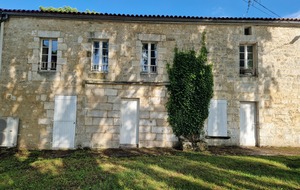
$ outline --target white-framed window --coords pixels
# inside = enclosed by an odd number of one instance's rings
[[[108,72],[108,59],[109,49],[109,45],[108,41],[95,41],[93,42],[92,53],[92,57],[91,70],[94,71],[104,72]]]
[[[247,45],[240,45],[239,48],[239,53],[240,71],[240,75],[256,75],[256,70],[257,72],[256,66],[255,53],[256,49],[254,44],[250,45],[249,44]]]
[[[141,67],[141,71],[144,73],[157,73],[157,45],[158,44],[149,42],[147,43],[142,43],[142,52]]]
[[[57,67],[57,52],[58,44],[57,39],[42,39],[41,42],[41,54],[40,63],[40,67],[39,67],[41,71],[55,71]]]

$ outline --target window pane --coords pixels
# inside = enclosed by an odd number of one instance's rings
[[[102,62],[102,64],[108,64],[108,57],[103,57]]]
[[[240,52],[245,52],[244,47],[245,46],[240,46],[239,50],[240,48]]]
[[[99,49],[94,49],[93,52],[93,56],[98,56],[99,57],[100,56]]]
[[[94,42],[94,48],[99,48],[99,42]]]
[[[151,65],[156,65],[156,60],[157,59],[153,58],[151,60]]]
[[[248,60],[248,68],[251,69],[253,68],[253,61],[252,60]]]
[[[43,40],[43,47],[49,48],[49,40]]]
[[[48,48],[43,48],[42,50],[42,54],[46,54],[47,56],[48,52]]]
[[[146,43],[144,44],[143,45],[143,51],[147,51],[148,53],[148,44]]]
[[[240,60],[240,67],[243,68],[244,68],[244,60]]]
[[[108,42],[103,42],[103,48],[109,49],[108,48]]]
[[[55,62],[56,64],[57,60],[57,56],[53,56],[52,54],[51,61],[51,62]]]
[[[98,56],[93,56],[93,63],[94,65],[98,65],[99,63],[100,57]]]
[[[52,54],[57,54],[57,40],[52,40]]]
[[[151,44],[151,51],[156,51],[156,44]]]
[[[247,52],[250,53],[251,52],[252,54],[253,50],[253,46],[247,46]]]
[[[253,54],[252,53],[248,53],[248,57],[247,57],[249,61],[251,59],[252,60],[253,58]]]
[[[148,64],[148,45],[147,44],[143,44],[142,55],[143,64],[146,65]]]
[[[156,57],[156,51],[151,51],[151,57],[154,58]]]
[[[156,68],[158,67],[154,66],[151,66],[151,71],[152,73],[156,73]]]
[[[42,62],[48,62],[48,55],[42,55]]]
[[[240,53],[240,59],[245,59],[245,57],[244,53]]]
[[[102,56],[108,56],[108,49],[103,49],[102,52]]]
[[[148,59],[143,59],[143,65],[148,65]]]

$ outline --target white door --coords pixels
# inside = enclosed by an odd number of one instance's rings
[[[55,96],[54,118],[53,131],[53,142],[52,147],[55,149],[65,149],[74,148],[75,135],[76,117],[76,104],[77,100],[76,96]]]
[[[120,138],[120,145],[131,145],[136,146],[138,143],[138,109],[139,103],[137,99],[123,99],[121,102],[121,119]]]
[[[256,144],[256,125],[255,127],[256,116],[255,103],[245,102],[241,102],[240,107],[240,145],[243,146],[255,146]]]

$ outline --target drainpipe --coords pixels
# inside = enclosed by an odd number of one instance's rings
[[[4,28],[4,22],[8,19],[8,15],[7,14],[3,14],[1,11],[0,16],[0,24],[1,22],[0,27],[0,75],[1,77],[2,63],[2,56],[3,44]]]

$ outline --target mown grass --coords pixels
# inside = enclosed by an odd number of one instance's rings
[[[0,154],[0,189],[112,189],[217,189],[300,189],[300,156],[252,156],[212,155],[208,153],[182,152],[177,152],[174,154],[150,156],[146,155],[130,157],[109,157],[102,154],[88,150],[77,150],[56,154],[55,152],[35,151],[15,151],[4,154]]]

